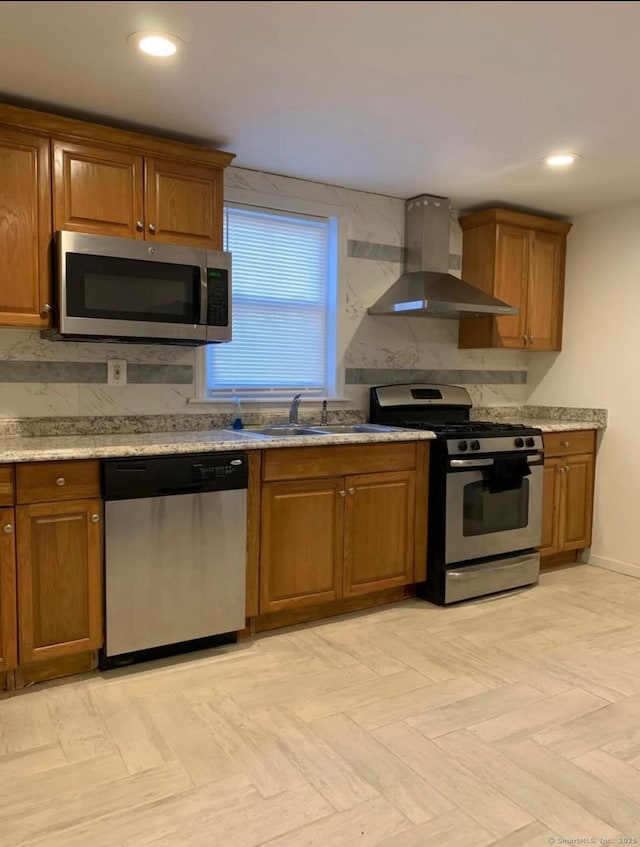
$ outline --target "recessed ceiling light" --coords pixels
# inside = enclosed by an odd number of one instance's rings
[[[138,32],[130,35],[128,40],[146,54],[156,57],[169,57],[175,55],[180,45],[182,44],[181,39],[173,35],[151,32]]]
[[[553,167],[566,167],[572,165],[580,158],[577,154],[571,153],[562,153],[560,154],[554,154],[546,156],[543,160],[546,165]]]

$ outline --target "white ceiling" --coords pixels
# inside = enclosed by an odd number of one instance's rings
[[[638,106],[640,2],[0,2],[0,89],[11,98],[22,98],[210,140],[238,154],[234,164],[402,197],[425,192],[449,196],[457,208],[497,201],[568,215],[640,198],[640,110]],[[125,42],[128,33],[156,27],[183,37],[187,48],[174,60],[154,60],[137,53]],[[568,148],[584,157],[572,171],[551,172],[539,163],[544,154]]]

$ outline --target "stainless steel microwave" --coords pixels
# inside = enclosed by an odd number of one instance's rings
[[[192,346],[231,341],[231,253],[121,238],[64,231],[56,233],[56,270],[55,331],[48,336],[61,339],[108,340],[136,342],[157,342]]]

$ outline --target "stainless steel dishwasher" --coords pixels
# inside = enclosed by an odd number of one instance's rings
[[[244,452],[103,461],[102,466],[103,494],[105,502],[105,600],[106,636],[100,664],[103,669],[164,655],[235,641],[237,631],[245,627],[246,513],[248,462]]]

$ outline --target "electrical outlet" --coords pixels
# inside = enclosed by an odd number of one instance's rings
[[[121,386],[127,384],[127,360],[107,360],[107,385]]]

